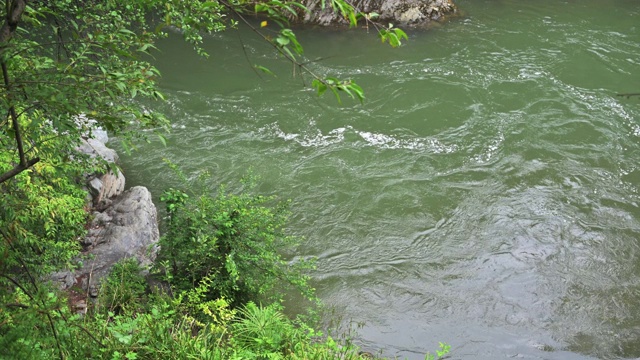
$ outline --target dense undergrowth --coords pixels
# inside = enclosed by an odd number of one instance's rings
[[[70,308],[69,294],[62,293],[45,281],[47,272],[60,267],[72,267],[79,250],[78,240],[86,231],[85,193],[75,181],[91,165],[76,165],[63,171],[37,166],[0,186],[0,198],[13,209],[0,212],[2,233],[0,273],[0,359],[363,359],[372,356],[358,349],[347,333],[332,337],[317,331],[311,317],[290,318],[284,314],[283,302],[284,292],[298,291],[311,307],[319,306],[313,290],[308,281],[313,262],[287,263],[280,254],[295,247],[301,240],[286,234],[285,227],[288,216],[286,205],[267,197],[252,195],[249,190],[234,195],[222,188],[217,191],[188,192],[172,189],[165,192],[162,199],[166,206],[165,231],[160,241],[161,249],[154,269],[140,269],[135,259],[126,259],[116,265],[102,284],[97,301],[91,304],[85,314],[77,314]],[[437,356],[449,351],[444,344]],[[189,187],[206,189],[202,183]],[[149,272],[153,281],[140,275]]]
[[[364,357],[346,334],[332,337],[317,331],[311,317],[290,319],[283,311],[284,295],[298,291],[312,308],[319,304],[308,281],[313,262],[287,262],[279,255],[293,249],[299,241],[284,231],[287,218],[286,204],[247,192],[233,194],[221,189],[197,193],[171,188],[163,196],[167,217],[155,268],[139,269],[135,260],[124,259],[103,282],[97,299],[80,315],[69,305],[78,294],[62,293],[46,280],[52,271],[79,266],[80,240],[85,236],[89,215],[84,185],[86,175],[107,170],[107,164],[96,164],[74,151],[82,139],[91,134],[90,125],[77,120],[86,115],[100,127],[125,139],[125,145],[146,134],[140,129],[168,130],[168,119],[138,102],[164,99],[157,86],[159,71],[148,61],[157,41],[179,28],[186,41],[205,57],[202,33],[211,33],[237,26],[238,19],[255,30],[282,58],[307,74],[319,95],[330,90],[340,102],[339,92],[363,102],[363,90],[352,80],[316,75],[305,67],[302,48],[287,22],[287,15],[306,8],[297,2],[261,1],[140,0],[99,0],[1,1],[3,14],[0,35],[0,65],[1,71],[0,104],[4,117],[0,118],[0,359],[358,359]],[[325,4],[355,27],[360,19],[373,26],[374,13],[361,13],[343,0],[332,0]],[[408,36],[391,24],[375,26],[382,41],[396,47]],[[280,27],[278,32],[263,34],[242,16],[263,14]],[[449,350],[443,345],[438,357]],[[187,182],[184,189],[195,188]],[[141,270],[151,277],[141,277]]]

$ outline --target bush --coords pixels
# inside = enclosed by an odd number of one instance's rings
[[[9,273],[19,278],[24,278],[25,270],[30,272],[34,278],[61,267],[70,265],[69,261],[77,254],[80,248],[78,241],[86,232],[87,213],[85,207],[87,193],[76,180],[82,179],[84,174],[92,173],[99,168],[82,155],[76,154],[77,138],[59,135],[38,113],[34,113],[32,118],[21,117],[21,122],[37,130],[35,134],[28,134],[35,143],[30,150],[40,155],[40,161],[27,170],[0,184],[0,254],[4,254],[0,267],[0,275]],[[6,149],[4,142],[4,133],[0,132],[0,145],[4,147],[0,154],[0,173],[7,171],[15,166],[15,149]],[[13,271],[17,268],[23,268],[20,272]]]
[[[120,261],[113,266],[109,274],[102,282],[98,304],[102,312],[123,313],[134,313],[142,307],[146,289],[146,280],[141,274],[142,269],[135,258],[128,258]]]
[[[215,195],[208,194],[192,197],[180,190],[170,189],[160,199],[166,203],[167,219],[166,234],[160,239],[159,267],[166,280],[178,290],[186,290],[198,287],[203,278],[211,279],[212,284],[207,299],[225,298],[234,308],[252,301],[278,302],[282,297],[282,291],[274,291],[281,285],[297,289],[309,299],[314,299],[313,289],[307,283],[309,278],[304,272],[313,266],[304,260],[290,265],[279,254],[298,244],[300,239],[287,235],[284,228],[289,215],[285,204],[267,205],[273,203],[273,198],[252,195],[245,193],[238,195],[228,194],[223,187]]]
[[[288,350],[293,348],[293,344],[300,334],[286,316],[285,317],[275,303],[265,307],[259,306],[252,302],[248,302],[239,312],[240,318],[232,324],[231,328],[234,344],[240,349],[244,350],[253,357],[271,359],[283,356],[289,352]]]

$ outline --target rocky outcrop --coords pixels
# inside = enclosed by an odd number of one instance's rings
[[[121,171],[114,166],[110,166],[112,167],[103,174],[89,174],[87,180],[87,188],[94,206],[100,208],[107,206],[111,201],[111,199],[119,195],[124,191],[125,185],[125,178]],[[95,159],[100,159],[104,161],[108,164],[116,164],[119,158],[117,152],[105,146],[108,139],[107,134],[100,130],[92,131],[93,138],[83,139],[77,150]]]
[[[379,13],[378,21],[385,23],[391,22],[395,25],[408,26],[426,26],[432,21],[441,20],[447,16],[455,13],[456,8],[451,0],[355,0],[349,2],[355,7],[358,12],[367,13]],[[304,16],[304,23],[324,25],[346,25],[348,22],[330,8],[330,0],[325,0],[326,6],[324,10],[322,8],[322,0],[310,0],[301,2],[310,10]]]
[[[87,235],[83,242],[84,248],[83,254],[78,261],[81,265],[78,270],[61,272],[54,274],[54,280],[58,281],[64,290],[77,286],[77,290],[86,291],[93,296],[97,296],[97,291],[100,280],[106,275],[114,264],[123,259],[130,258],[135,258],[142,267],[150,265],[155,258],[159,236],[157,221],[157,213],[149,191],[144,187],[137,186],[128,190],[114,200],[111,205],[102,212],[95,212]]]
[[[52,280],[58,283],[60,288],[70,291],[73,305],[81,312],[86,309],[87,299],[97,297],[101,279],[107,275],[115,263],[128,258],[135,258],[141,267],[146,268],[154,261],[158,248],[159,234],[156,209],[150,193],[147,188],[138,186],[124,191],[125,180],[122,172],[116,171],[88,176],[88,188],[92,196],[92,219],[89,225],[88,234],[82,242],[83,248],[82,255],[75,260],[79,265],[77,269],[58,272],[52,275]],[[83,142],[78,150],[96,158],[112,163],[118,160],[116,152],[104,145],[108,139],[105,134],[95,136],[96,132],[92,132],[93,137]]]

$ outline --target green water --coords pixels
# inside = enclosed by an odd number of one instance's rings
[[[393,50],[365,31],[298,30],[309,60],[328,55],[327,59],[309,64],[315,72],[354,78],[367,92],[364,107],[345,98],[342,106],[329,96],[318,99],[267,46],[243,29],[206,38],[211,60],[200,59],[174,36],[162,43],[157,65],[163,73],[162,88],[170,100],[160,106],[175,123],[166,148],[156,141],[122,160],[129,185],[146,184],[156,196],[172,183],[161,160],[164,156],[184,166],[188,172],[211,171],[215,183],[234,183],[251,167],[261,178],[259,191],[292,200],[292,232],[307,238],[295,256],[319,258],[314,283],[322,299],[347,319],[365,323],[357,339],[367,350],[419,360],[441,340],[453,345],[453,359],[533,358],[537,359],[640,358],[640,98],[625,99],[614,94],[621,92],[640,92],[640,2],[633,0],[458,0],[464,16],[426,31],[412,32],[406,46]],[[278,77],[258,76],[249,68],[254,62],[269,67]]]

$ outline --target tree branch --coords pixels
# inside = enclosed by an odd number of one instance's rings
[[[15,106],[11,105],[9,109],[9,115],[11,116],[12,124],[14,129],[16,142],[19,154],[19,163],[21,167],[26,167],[27,161],[24,152],[23,146],[23,142],[18,121],[18,116],[15,110]],[[10,84],[8,72],[6,62],[2,60],[1,64],[5,87],[9,93],[10,88]]]
[[[24,166],[21,164],[16,165],[14,168],[0,175],[0,183],[2,183],[15,176],[32,166],[40,161],[40,157],[37,157],[32,159],[28,160]]]
[[[26,7],[26,0],[15,0],[11,1],[7,1],[6,5],[7,11],[6,17],[4,23],[0,29],[0,46],[5,46],[13,36],[17,27],[21,17]]]
[[[0,30],[0,64],[2,69],[2,73],[6,90],[9,93],[11,87],[6,60],[4,58],[4,53],[8,43],[14,35],[21,17],[25,10],[26,6],[26,0],[15,0],[6,2],[6,8],[7,12],[5,21]],[[32,166],[40,160],[38,157],[27,160],[24,150],[23,141],[17,114],[14,105],[10,105],[9,110],[9,114],[14,132],[19,158],[19,163],[12,169],[0,175],[0,183],[6,181]],[[11,101],[10,94],[8,94],[9,101]]]

